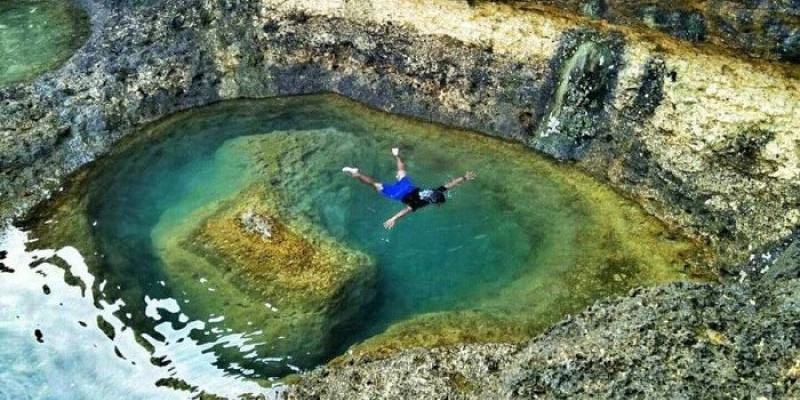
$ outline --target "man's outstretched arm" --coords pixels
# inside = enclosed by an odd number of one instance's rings
[[[406,206],[403,210],[400,211],[389,219],[384,222],[383,225],[386,229],[392,229],[397,221],[398,220],[412,212],[413,210],[410,206]]]
[[[448,190],[466,181],[474,179],[477,175],[472,171],[467,171],[464,176],[460,177],[458,177],[446,183],[444,186]]]

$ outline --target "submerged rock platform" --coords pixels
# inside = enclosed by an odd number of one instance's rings
[[[374,263],[367,255],[345,247],[302,219],[291,217],[276,195],[269,192],[270,188],[254,185],[242,192],[207,209],[199,210],[183,224],[159,230],[153,239],[163,263],[169,286],[188,294],[193,300],[184,307],[198,314],[211,309],[225,316],[226,326],[243,332],[254,326],[259,327],[264,340],[274,341],[279,337],[284,338],[271,347],[272,353],[294,355],[295,362],[306,366],[325,356],[326,343],[337,326],[355,317],[357,310],[371,300],[374,294]],[[200,278],[214,282],[214,293],[200,282]]]

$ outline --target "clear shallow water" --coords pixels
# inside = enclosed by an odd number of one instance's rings
[[[70,1],[64,0],[0,0],[0,86],[14,82],[26,80],[55,67],[69,57],[87,38],[89,30],[89,21],[85,14]]]
[[[26,292],[3,298],[0,325],[11,327],[0,336],[11,336],[33,348],[48,349],[52,330],[59,331],[64,319],[91,323],[99,312],[115,329],[113,345],[128,336],[119,359],[95,327],[88,329],[105,348],[91,352],[77,345],[70,353],[51,356],[76,374],[86,374],[83,358],[98,359],[125,374],[130,360],[139,357],[137,378],[153,389],[158,377],[170,376],[216,394],[251,391],[294,369],[310,367],[338,355],[354,343],[369,339],[355,351],[382,351],[390,348],[453,343],[459,341],[522,340],[599,297],[623,292],[631,287],[687,278],[684,266],[699,262],[698,249],[646,216],[638,208],[582,174],[542,159],[521,147],[477,135],[379,113],[331,95],[233,102],[183,113],[160,122],[79,177],[26,226],[38,241],[24,245],[16,232],[14,258],[3,263],[28,275],[31,251],[75,247],[71,262],[45,254],[48,261],[69,271],[86,262],[84,278],[67,277],[66,282],[86,286],[86,298],[76,294],[66,302],[85,305],[73,313],[29,314],[63,294],[81,291],[61,283],[57,267],[46,273],[52,294],[44,295],[40,283],[24,283]],[[226,267],[188,253],[173,240],[201,224],[218,207],[255,187],[283,198],[282,218],[307,221],[349,248],[369,254],[376,266],[376,279],[359,295],[365,298],[352,319],[330,320],[313,330],[328,332],[321,337],[276,306],[281,299],[259,297],[239,286]],[[401,221],[393,231],[385,231],[380,223],[402,207],[340,172],[342,165],[355,165],[379,179],[392,180],[394,164],[388,149],[399,144],[415,182],[434,187],[467,170],[476,170],[479,178],[455,189],[445,206],[426,208]],[[5,371],[3,378],[28,383],[48,377],[18,378],[23,372]],[[0,361],[27,364],[22,353],[11,350]],[[86,398],[102,398],[88,383],[75,390]],[[32,328],[41,325],[46,343],[36,344]],[[63,343],[84,342],[83,336],[65,332]],[[38,398],[65,398],[46,388]],[[12,283],[3,279],[0,289]]]

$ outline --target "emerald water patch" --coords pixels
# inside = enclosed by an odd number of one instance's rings
[[[623,293],[633,287],[690,278],[691,266],[706,262],[704,250],[643,213],[639,207],[571,167],[544,159],[522,146],[471,133],[378,112],[334,95],[223,103],[181,113],[154,124],[79,175],[68,188],[36,213],[29,223],[37,248],[77,247],[94,280],[87,288],[100,300],[119,304],[112,313],[153,353],[158,365],[182,365],[193,349],[213,358],[212,364],[223,375],[249,379],[263,385],[290,372],[324,363],[348,350],[380,353],[400,348],[489,341],[520,342],[601,297]],[[401,220],[392,231],[384,229],[382,222],[404,207],[341,171],[342,166],[353,166],[383,182],[396,179],[391,147],[399,147],[412,180],[423,188],[438,186],[470,170],[478,177],[451,190],[444,205],[424,207]],[[177,374],[171,386],[182,387],[201,384]]]
[[[55,67],[64,61],[81,45],[88,35],[89,29],[88,17],[69,0],[0,0],[0,86],[14,82],[26,80]]]

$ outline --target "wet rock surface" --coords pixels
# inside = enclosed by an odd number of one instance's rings
[[[291,399],[407,399],[412,398],[427,399],[450,398],[499,398],[500,385],[502,371],[510,367],[519,351],[514,345],[471,345],[429,349],[417,349],[404,351],[386,359],[374,359],[367,357],[347,360],[335,367],[315,370],[300,386],[291,388],[284,398]],[[490,393],[489,397],[481,397],[479,393]]]
[[[703,52],[661,37],[652,45],[652,33],[625,30],[611,31],[562,16],[495,5],[471,7],[459,2],[386,4],[381,8],[365,3],[231,3],[224,6],[198,0],[190,13],[168,1],[143,5],[86,3],[96,25],[90,43],[63,68],[32,83],[0,90],[0,110],[3,114],[0,154],[0,191],[11,200],[0,205],[4,220],[21,214],[58,187],[64,176],[109,150],[112,144],[140,124],[177,110],[230,98],[332,91],[385,110],[472,129],[527,143],[556,157],[577,160],[581,166],[639,200],[651,212],[705,240],[723,254],[723,260],[736,261],[787,236],[800,219],[797,141],[797,80],[779,67],[753,64]],[[750,154],[739,161],[730,157],[742,147]],[[508,29],[525,33],[509,42]],[[435,13],[451,16],[447,21],[435,18]],[[461,30],[442,29],[449,24]]]
[[[546,95],[550,103],[550,109],[545,115],[535,136],[531,138],[532,146],[559,159],[578,159],[583,155],[592,140],[602,133],[607,127],[605,123],[608,116],[606,105],[616,78],[619,62],[621,39],[612,35],[610,38],[599,38],[591,33],[575,32],[575,39],[564,41],[562,53],[557,59],[563,59],[563,65],[556,69],[560,74],[554,93]]]
[[[112,145],[140,125],[170,113],[224,99],[332,91],[388,111],[478,130],[522,142],[553,126],[569,128],[534,147],[560,158],[568,158],[640,202],[647,210],[707,241],[719,254],[727,284],[673,285],[632,293],[631,297],[601,303],[521,347],[471,346],[401,352],[387,359],[354,359],[312,372],[290,398],[427,398],[708,397],[797,397],[798,389],[797,245],[788,240],[800,221],[800,146],[800,91],[795,70],[723,55],[634,28],[602,26],[578,17],[534,9],[525,11],[503,5],[454,2],[353,2],[211,1],[207,0],[144,2],[81,0],[94,22],[89,42],[65,66],[34,81],[0,89],[0,217],[6,221],[20,216],[52,193],[70,173],[109,151]],[[676,10],[630,8],[632,16],[690,41],[731,39],[731,46],[788,61],[797,59],[797,3],[747,3],[711,2],[699,13],[676,4]],[[585,11],[615,21],[616,4],[593,1]],[[557,51],[576,28],[593,32],[571,52]],[[607,56],[614,61],[614,70],[600,70]],[[760,265],[746,260],[770,254]],[[604,45],[618,35],[620,45]],[[564,87],[564,97],[552,96]]]

